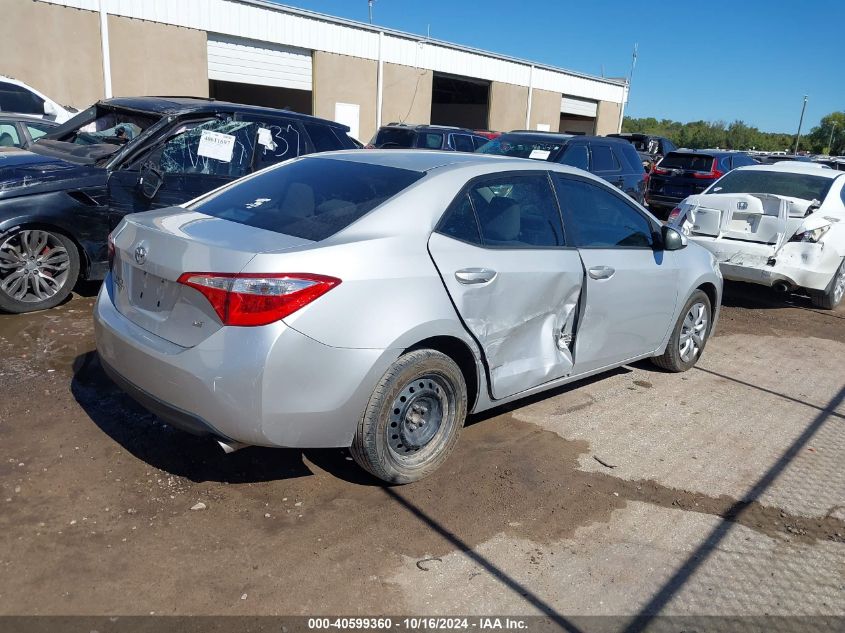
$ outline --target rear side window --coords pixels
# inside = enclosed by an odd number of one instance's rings
[[[259,228],[318,242],[334,235],[424,176],[422,172],[334,159],[314,157],[305,159],[263,172],[238,183],[190,207],[205,214]]]
[[[475,148],[473,144],[472,139],[469,135],[456,134],[451,136],[453,148],[457,151],[464,152],[474,152]]]
[[[484,246],[523,248],[529,247],[544,248],[563,246],[564,240],[560,214],[546,174],[503,174],[493,178],[487,179],[470,186],[469,195],[478,218]]]
[[[468,243],[481,245],[481,239],[478,225],[468,193],[464,193],[452,204],[438,227],[437,231],[442,234]]]
[[[43,136],[49,132],[51,128],[51,126],[34,123],[27,122],[25,125],[29,134],[33,140],[35,140]]]
[[[30,91],[17,85],[3,82],[0,82],[0,111],[14,112],[25,114],[44,115],[44,100],[39,97]]]
[[[610,147],[598,144],[592,144],[591,148],[592,154],[593,171],[598,172],[612,172],[621,170],[621,165],[614,155]]]
[[[485,137],[477,136],[472,137],[475,150],[485,145],[489,140]]]
[[[665,169],[676,169],[694,171],[711,171],[714,159],[713,155],[674,152],[670,152],[660,161],[659,166]]]
[[[317,152],[332,151],[342,149],[339,139],[335,135],[330,127],[325,125],[313,124],[306,123],[305,128]]]
[[[575,246],[584,248],[653,247],[652,224],[621,196],[603,187],[580,180],[558,175],[555,180],[563,213],[566,219],[568,235]]]
[[[561,163],[585,170],[585,171],[589,171],[589,152],[586,144],[574,144],[567,147],[561,159]]]

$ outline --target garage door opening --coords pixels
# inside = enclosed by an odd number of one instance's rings
[[[596,130],[597,102],[590,100],[566,95],[562,95],[561,102],[561,110],[559,131],[565,133],[594,135]]]
[[[305,114],[312,115],[312,92],[304,90],[215,80],[209,80],[209,94],[212,98],[223,101],[289,110]]]
[[[438,125],[450,125],[464,127],[472,129],[488,129],[490,83],[486,81],[474,80],[447,74],[435,72],[433,76],[431,118],[431,123]]]

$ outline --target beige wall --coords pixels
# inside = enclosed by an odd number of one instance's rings
[[[313,52],[313,111],[315,116],[333,120],[335,115],[335,104],[339,102],[344,103],[358,104],[360,109],[359,130],[359,139],[366,144],[374,134],[376,125],[377,61],[317,51]]]
[[[14,77],[26,83],[61,104],[83,108],[104,97],[101,45],[98,13],[68,8],[27,0],[3,0],[0,24],[0,74]]]
[[[524,129],[527,107],[528,87],[519,86],[492,81],[490,90],[489,129],[496,131],[509,131],[515,129]]]
[[[532,89],[532,103],[529,129],[537,130],[538,124],[544,124],[548,126],[548,131],[553,132],[558,131],[560,119],[561,94],[538,89]]]
[[[612,133],[617,133],[618,129],[621,110],[621,104],[619,103],[604,101],[599,101],[597,113],[596,130],[596,135],[604,135]]]
[[[405,122],[419,124],[430,124],[433,71],[389,63],[383,63],[383,85],[382,124],[393,122]]]
[[[209,88],[206,32],[117,16],[109,15],[109,34],[112,86],[113,96],[163,95],[207,97]]]

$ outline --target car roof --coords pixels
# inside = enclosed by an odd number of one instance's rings
[[[277,116],[283,113],[287,117],[302,121],[318,121],[327,125],[349,131],[348,127],[336,122],[279,108],[273,108],[234,103],[210,98],[175,96],[154,96],[152,97],[121,97],[102,100],[97,103],[105,105],[170,115],[179,115],[187,113],[244,112],[259,115],[266,115]]]
[[[721,155],[748,154],[744,151],[740,150],[712,149],[708,149],[704,148],[698,149],[681,148],[670,151],[673,154],[696,154],[717,155]]]
[[[378,130],[387,129],[399,129],[413,131],[418,131],[426,129],[441,131],[464,132],[470,134],[476,134],[472,129],[456,126],[452,126],[429,124],[410,124],[393,122],[382,126]]]
[[[803,162],[788,161],[772,164],[760,164],[736,168],[741,170],[772,171],[799,174],[808,174],[833,179],[841,176],[845,176],[843,172],[832,169],[810,162]]]
[[[38,123],[43,124],[49,127],[56,127],[59,125],[53,121],[36,116],[15,113],[13,112],[0,112],[0,120]]]

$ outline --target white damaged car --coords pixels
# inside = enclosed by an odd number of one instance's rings
[[[687,197],[669,216],[669,223],[714,254],[726,279],[762,284],[782,291],[807,290],[815,306],[831,310],[841,303],[845,292],[845,173],[809,163],[785,162],[770,165],[758,165],[738,168],[726,174],[701,194]]]

